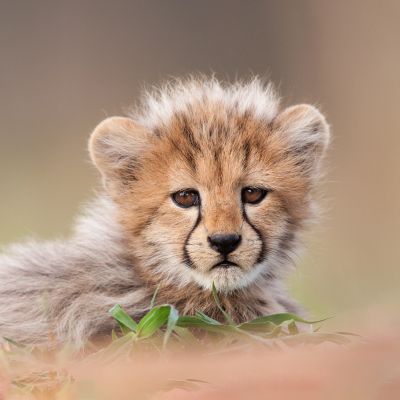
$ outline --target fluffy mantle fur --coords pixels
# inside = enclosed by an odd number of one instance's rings
[[[142,104],[129,118],[115,117],[102,122],[93,132],[89,145],[92,160],[102,174],[105,190],[77,221],[75,233],[69,240],[45,243],[32,242],[11,246],[0,258],[0,335],[22,343],[69,342],[78,347],[83,346],[87,340],[109,334],[115,323],[107,311],[116,303],[121,304],[133,317],[138,318],[146,312],[155,289],[159,285],[158,303],[172,303],[182,312],[192,314],[198,309],[221,320],[210,291],[211,282],[216,282],[224,306],[238,322],[263,314],[287,311],[300,312],[299,306],[285,293],[282,282],[297,245],[299,233],[313,214],[313,192],[320,173],[320,162],[329,141],[329,130],[324,118],[313,106],[302,105],[280,110],[279,101],[270,86],[264,86],[257,78],[247,83],[222,84],[215,79],[193,78],[183,81],[176,81],[145,95]],[[239,248],[228,256],[239,268],[212,268],[221,258],[208,244],[209,234],[237,232],[243,237]],[[171,199],[171,193],[194,187],[201,197],[200,206],[184,209],[176,206]],[[241,204],[240,194],[243,187],[264,187],[269,193],[259,205]]]

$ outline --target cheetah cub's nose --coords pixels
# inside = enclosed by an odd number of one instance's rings
[[[208,236],[208,241],[213,249],[225,256],[234,251],[239,245],[241,241],[241,236],[237,234],[215,234]]]

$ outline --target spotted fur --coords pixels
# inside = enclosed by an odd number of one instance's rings
[[[287,311],[300,312],[299,306],[286,294],[282,282],[296,251],[299,233],[313,216],[313,190],[320,174],[320,164],[329,141],[329,130],[324,118],[317,109],[309,105],[300,105],[281,110],[279,100],[270,85],[266,86],[258,79],[230,84],[202,77],[172,82],[145,95],[141,104],[129,117],[112,117],[100,123],[91,136],[89,148],[92,159],[102,175],[105,190],[77,222],[75,235],[66,242],[16,244],[0,257],[0,335],[25,343],[43,343],[52,338],[55,344],[68,341],[79,347],[89,339],[108,334],[115,324],[106,311],[118,302],[138,319],[148,308],[152,294],[159,287],[157,302],[174,304],[181,312],[192,314],[198,309],[218,319],[222,318],[209,289],[215,283],[224,306],[237,322],[264,314]],[[242,237],[238,248],[226,257],[237,266],[228,268],[213,267],[225,258],[209,245],[209,235],[236,233]],[[188,188],[199,191],[201,204],[188,208],[177,207],[170,195]],[[258,204],[243,204],[241,194],[243,187],[259,187],[268,190],[267,196]]]

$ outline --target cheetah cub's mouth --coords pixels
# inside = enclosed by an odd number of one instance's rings
[[[311,193],[318,174],[320,160],[328,144],[329,130],[324,118],[315,107],[307,105],[300,105],[281,110],[274,92],[257,80],[245,84],[224,86],[215,80],[205,83],[194,80],[184,84],[177,84],[148,99],[145,108],[147,115],[134,115],[130,118],[113,117],[106,120],[98,126],[91,138],[90,149],[93,161],[102,173],[106,189],[117,205],[118,216],[127,238],[134,259],[144,281],[155,283],[161,282],[181,287],[194,282],[205,288],[210,288],[214,282],[218,290],[227,292],[243,288],[253,283],[279,278],[290,263],[299,230],[312,213]]]
[[[228,260],[224,260],[216,264],[212,267],[212,269],[219,268],[223,268],[225,269],[233,267],[240,267],[239,265]]]

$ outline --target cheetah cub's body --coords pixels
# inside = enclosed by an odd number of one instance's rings
[[[80,347],[88,339],[109,333],[115,324],[106,311],[118,302],[135,318],[144,314],[158,285],[158,303],[172,303],[184,314],[200,310],[217,319],[222,319],[209,291],[214,281],[223,304],[237,322],[264,314],[300,310],[283,289],[282,279],[290,264],[299,233],[312,214],[312,193],[319,174],[321,160],[329,140],[329,130],[323,116],[311,105],[299,105],[281,111],[274,92],[256,79],[248,83],[222,84],[215,80],[202,78],[175,82],[145,97],[141,107],[129,118],[115,117],[104,120],[91,135],[89,147],[92,160],[102,174],[105,191],[78,221],[75,234],[69,241],[16,245],[0,258],[0,335],[25,343],[45,343],[52,332],[60,342],[70,341]]]

